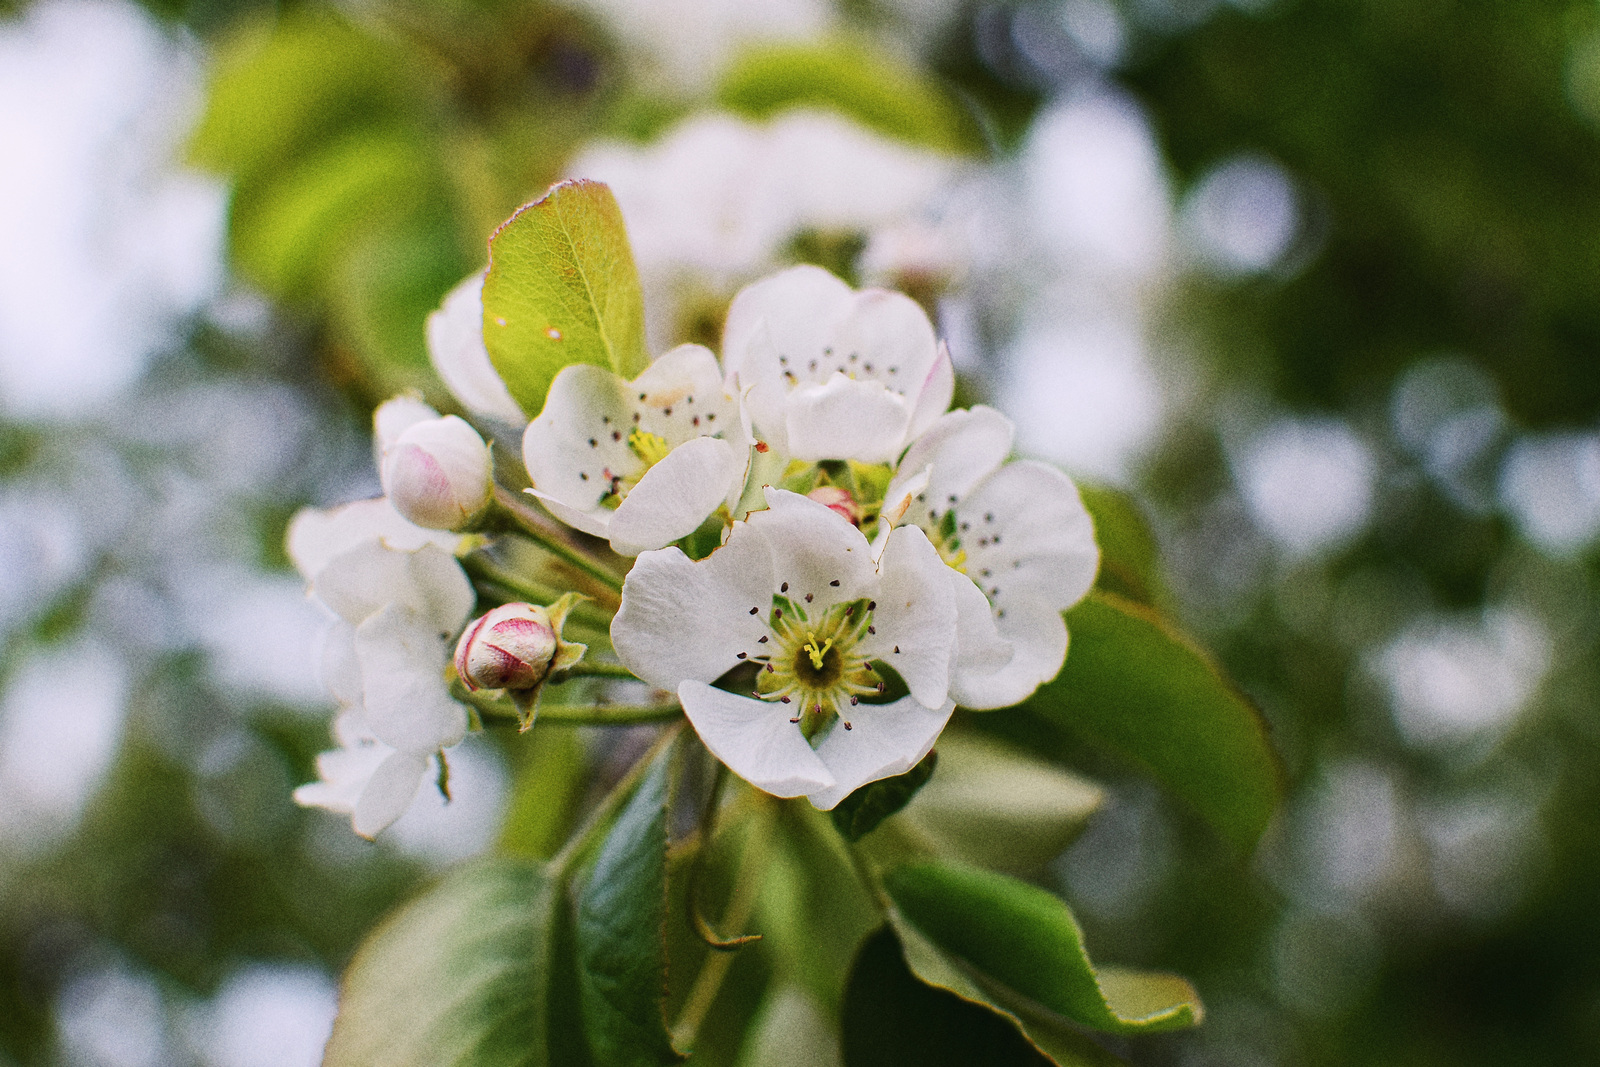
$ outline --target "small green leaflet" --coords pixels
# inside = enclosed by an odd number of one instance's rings
[[[585,180],[571,180],[554,185],[544,197],[520,209],[492,235],[489,245],[490,260],[483,293],[485,343],[494,365],[517,403],[530,414],[541,411],[551,382],[563,367],[580,362],[605,367],[630,380],[650,363],[645,344],[642,292],[620,209],[606,184]]]

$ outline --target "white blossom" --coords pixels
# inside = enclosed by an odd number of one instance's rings
[[[742,489],[750,455],[735,399],[726,393],[715,355],[700,345],[683,345],[663,355],[630,383],[606,369],[587,364],[569,365],[555,377],[542,412],[527,428],[522,444],[533,492],[557,518],[584,532],[608,538],[615,550],[628,556],[664,546],[693,532],[721,506],[733,506]]]
[[[1092,586],[1099,562],[1092,521],[1073,482],[1056,468],[1029,460],[1006,462],[1014,439],[1011,421],[990,407],[947,412],[907,450],[886,496],[885,519],[921,526],[947,563],[959,613],[958,650],[950,686],[956,701],[969,708],[986,709],[1015,705],[1059,672],[1067,651],[1068,633],[1061,613],[1079,601]]]
[[[484,272],[480,271],[468,277],[446,296],[440,308],[429,315],[426,326],[427,347],[433,366],[453,395],[472,413],[520,426],[527,421],[526,415],[515,401],[493,365],[483,340],[482,292]]]
[[[322,646],[324,682],[343,709],[335,727],[342,748],[318,761],[325,789],[305,788],[296,794],[302,801],[352,813],[357,832],[370,837],[399,817],[415,794],[433,754],[460,741],[468,728],[465,709],[450,697],[446,676],[450,642],[466,621],[475,602],[472,586],[451,552],[459,538],[414,527],[381,500],[363,501],[327,512],[303,510],[289,526],[289,553],[310,585],[310,594],[333,616]]]
[[[618,655],[633,672],[652,685],[676,691],[689,719],[710,751],[752,785],[779,796],[807,795],[818,808],[829,809],[862,784],[910,770],[931,748],[955,706],[947,695],[957,608],[944,564],[919,527],[906,526],[892,532],[876,562],[862,532],[827,506],[788,491],[766,489],[768,508],[734,524],[724,545],[696,563],[675,548],[642,553],[628,577],[611,635]],[[752,696],[711,685],[743,662],[757,665]],[[880,660],[901,677],[909,693],[887,704],[869,703],[881,691]]]
[[[950,360],[921,306],[903,294],[879,289],[856,290],[821,268],[802,264],[749,285],[734,298],[724,329],[724,357],[731,387],[740,392],[756,436],[787,456],[802,460],[848,459],[871,463],[893,462],[907,443],[927,429],[950,404],[955,380]]]

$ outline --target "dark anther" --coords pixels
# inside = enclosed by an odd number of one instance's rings
[[[775,608],[773,613],[773,617],[774,621],[781,619],[782,615],[782,608]]]
[[[790,585],[786,582],[783,582],[780,587],[780,593],[786,593]]]
[[[747,658],[747,653],[742,651],[737,654],[737,658],[742,660]]]
[[[893,649],[894,654],[898,654],[901,652],[897,644]]]
[[[591,448],[597,447],[597,440],[592,437],[588,439],[588,443]]]
[[[769,673],[775,672],[775,669],[771,663],[767,663],[765,669]]]
[[[880,695],[886,691],[886,683],[880,681],[876,686],[876,690]]]
[[[791,702],[791,698],[786,695],[781,697],[781,702],[787,704]]]
[[[800,718],[797,716],[790,719],[789,722],[792,724],[797,724],[800,722]]]
[[[853,696],[849,699],[852,706],[857,706],[859,702],[858,696]]]
[[[844,721],[843,724],[844,728],[848,731],[853,729],[853,725],[848,721]]]
[[[868,630],[869,634],[875,634],[876,632],[875,626],[869,625]]]
[[[869,601],[867,608],[868,611],[873,611],[876,607],[876,601]]]
[[[811,603],[814,598],[814,594],[810,593],[807,593],[804,598],[807,603]]]
[[[752,607],[748,614],[755,615],[759,613],[759,607]]]
[[[836,579],[829,583],[831,587],[840,587],[840,580]]]
[[[768,639],[768,635],[763,635],[758,639],[758,643],[767,643]]]

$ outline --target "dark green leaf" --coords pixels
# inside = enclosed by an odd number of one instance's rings
[[[885,819],[903,809],[932,776],[938,761],[937,752],[931,752],[910,770],[900,775],[870,783],[855,790],[837,805],[831,813],[834,824],[847,841],[854,842],[873,830]]]
[[[911,944],[903,948],[893,928],[883,927],[864,941],[850,971],[841,1020],[843,1061],[847,1067],[1004,1067],[1055,1064],[1065,1067],[1107,1067],[1121,1062],[1079,1034],[1058,1028],[1039,1041],[1024,1032],[1016,1016],[993,1003],[959,974],[937,974],[945,966],[934,962],[932,977],[917,968]],[[931,951],[922,946],[919,955],[926,957]],[[921,941],[913,930],[908,937]]]
[[[1280,766],[1259,712],[1224,678],[1210,660],[1175,633],[1153,613],[1121,598],[1102,593],[1093,595],[1066,615],[1072,641],[1063,671],[1023,706],[1057,728],[1135,760],[1239,847],[1252,848],[1276,809],[1282,787]]]
[[[523,207],[491,236],[489,269],[484,289],[485,342],[495,367],[524,411],[541,412],[551,381],[563,367],[577,363],[595,364],[631,380],[649,364],[645,344],[642,293],[621,213],[607,185],[575,179],[556,185],[541,199]]]
[[[672,1046],[663,1012],[667,988],[665,925],[667,885],[667,840],[666,817],[673,747],[669,746],[658,755],[608,833],[578,899],[575,932],[580,1006],[584,1030],[596,1062],[611,1067],[675,1063],[680,1058]]]
[[[1067,905],[1047,891],[1004,875],[952,864],[929,862],[895,868],[885,878],[885,887],[903,917],[939,949],[969,966],[1002,1003],[1038,1006],[1083,1026],[1119,1035],[1158,1032],[1193,1026],[1203,1012],[1190,984],[1176,976],[1115,969],[1096,970],[1084,949],[1081,932]]]
[[[547,1033],[555,889],[538,866],[519,861],[499,861],[461,869],[390,917],[364,943],[345,974],[339,1012],[325,1055],[324,1067],[542,1067],[550,1062]]]

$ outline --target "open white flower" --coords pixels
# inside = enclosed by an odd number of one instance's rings
[[[482,295],[484,272],[480,271],[468,277],[446,296],[440,308],[429,315],[426,326],[427,345],[432,363],[450,391],[469,411],[519,426],[526,422],[526,416],[513,398],[493,365],[484,343]]]
[[[778,796],[807,795],[818,808],[829,809],[862,784],[909,770],[929,751],[954,709],[947,695],[957,608],[944,564],[921,530],[911,525],[892,532],[875,564],[869,543],[856,527],[825,505],[783,490],[766,489],[767,508],[734,525],[725,544],[697,563],[675,548],[641,554],[628,577],[611,635],[619,658],[645,682],[677,692],[687,715],[709,750],[749,783]],[[740,695],[710,685],[741,663],[757,664],[752,696]],[[884,705],[860,702],[881,692],[878,660],[894,669],[910,692]]]
[[[402,753],[379,741],[366,726],[361,710],[352,706],[335,717],[333,731],[340,747],[318,754],[316,763],[319,779],[297,787],[293,798],[302,806],[314,806],[351,816],[355,833],[370,839],[397,820],[409,808],[421,781],[430,771],[431,758],[428,754]]]
[[[725,392],[716,356],[700,345],[683,345],[664,354],[631,383],[603,368],[581,363],[565,367],[552,382],[543,411],[525,430],[524,459],[535,493],[556,517],[579,530],[609,539],[613,548],[626,556],[662,547],[695,531],[721,505],[733,506],[743,486],[749,454],[736,400]]]
[[[756,436],[786,456],[802,460],[842,459],[874,463],[893,462],[907,443],[927,429],[949,405],[955,382],[950,360],[920,305],[903,294],[874,288],[857,292],[822,268],[802,264],[741,289],[729,309],[722,345],[731,388],[741,393]]]
[[[337,727],[342,748],[321,766],[328,790],[306,789],[304,801],[354,813],[356,831],[370,837],[398,817],[415,794],[433,754],[460,741],[468,728],[465,709],[450,697],[446,676],[451,641],[467,620],[475,601],[471,584],[448,548],[460,539],[419,529],[402,520],[383,500],[359,502],[330,512],[303,511],[289,527],[290,555],[309,582],[311,595],[335,616],[325,635],[322,653],[324,681],[345,710]],[[358,799],[346,805],[342,799],[354,788]]]
[[[950,689],[959,704],[976,709],[1002,708],[1019,702],[1061,670],[1069,639],[1062,612],[1080,600],[1093,584],[1099,560],[1092,521],[1073,482],[1056,468],[1033,461],[1006,462],[1013,440],[1013,423],[991,407],[947,412],[909,448],[886,495],[884,528],[894,521],[921,526],[949,566],[959,609],[958,648]]]

